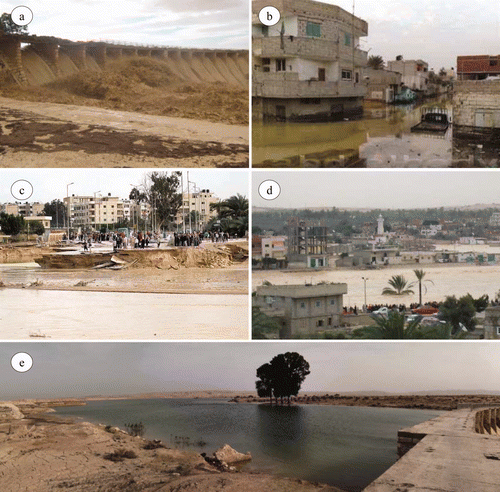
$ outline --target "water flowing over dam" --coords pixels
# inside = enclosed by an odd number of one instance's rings
[[[7,70],[20,86],[43,85],[84,70],[100,71],[104,69],[109,61],[133,56],[154,58],[163,61],[174,74],[186,82],[193,83],[218,82],[241,88],[247,89],[249,74],[248,63],[249,55],[247,50],[203,49],[130,45],[105,42],[78,42],[52,37],[40,37],[29,35],[11,34],[13,35],[0,35],[0,69]]]

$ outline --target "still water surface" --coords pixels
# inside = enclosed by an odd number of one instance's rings
[[[359,153],[359,157],[365,161],[366,167],[447,167],[451,165],[453,156],[451,127],[445,135],[411,133],[411,127],[420,122],[422,108],[439,106],[451,116],[452,108],[450,99],[445,97],[438,100],[396,106],[390,105],[377,108],[366,108],[362,119],[350,121],[319,123],[263,123],[254,122],[252,128],[253,138],[252,153],[253,165],[257,167],[267,167],[265,160],[275,161],[284,160],[279,167],[292,167],[285,161],[294,156],[310,156],[314,158],[314,154],[331,152],[333,156],[341,154],[348,156]]]
[[[247,467],[287,476],[326,483],[351,491],[360,491],[392,465],[396,461],[397,435],[398,429],[426,421],[442,413],[428,410],[359,407],[345,407],[313,405],[309,406],[275,407],[251,404],[231,404],[224,400],[196,399],[154,399],[146,400],[92,401],[85,406],[57,408],[57,414],[81,417],[87,421],[123,427],[125,423],[142,421],[146,428],[146,437],[160,439],[171,445],[177,436],[188,438],[193,445],[187,447],[210,454],[226,442],[240,452],[251,451],[253,459]],[[201,447],[195,444],[201,440],[207,443]]]

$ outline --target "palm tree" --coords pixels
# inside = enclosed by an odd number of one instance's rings
[[[368,59],[367,63],[368,67],[377,70],[382,70],[384,67],[384,62],[382,56],[376,55],[371,55]]]
[[[359,329],[354,332],[354,338],[373,339],[438,339],[465,338],[463,333],[452,334],[452,329],[451,324],[431,326],[422,326],[419,320],[414,320],[406,324],[404,313],[390,312],[387,318],[379,316],[371,316],[377,324]]]
[[[395,295],[399,296],[411,294],[415,293],[411,288],[413,285],[413,283],[409,283],[404,277],[403,275],[394,275],[388,282],[392,288],[387,287],[383,289],[382,294],[385,295]]]
[[[424,280],[424,278],[426,274],[423,270],[416,269],[414,272],[417,278],[418,283],[419,287],[419,305],[422,306],[422,288],[423,282],[431,282],[434,286],[434,283],[430,280]],[[426,293],[427,293],[427,289],[424,284],[425,292]]]

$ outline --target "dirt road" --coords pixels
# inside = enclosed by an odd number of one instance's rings
[[[166,117],[89,107],[50,103],[24,102],[0,97],[0,167],[168,167],[248,167],[249,139],[248,127],[244,125],[231,125],[191,119]]]

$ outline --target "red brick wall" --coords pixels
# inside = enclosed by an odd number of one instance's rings
[[[457,56],[457,73],[500,73],[500,56],[479,55],[475,56]],[[496,65],[491,65],[490,60],[496,61]]]

